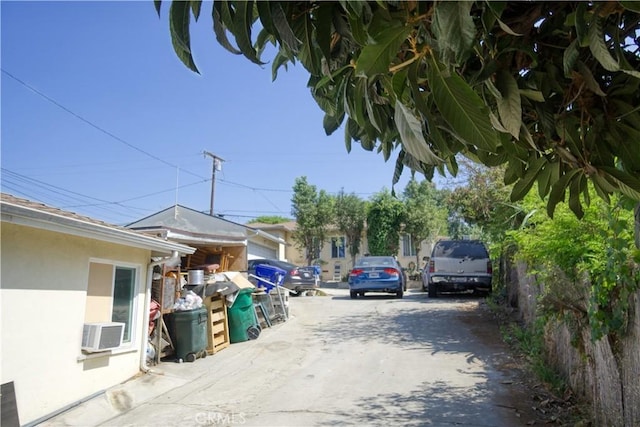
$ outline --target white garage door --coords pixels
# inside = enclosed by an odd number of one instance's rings
[[[248,242],[247,253],[248,259],[264,258],[277,259],[277,250],[269,247],[251,242]]]

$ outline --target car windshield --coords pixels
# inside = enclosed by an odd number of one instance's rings
[[[484,246],[481,242],[465,241],[441,241],[436,244],[433,255],[435,257],[458,258],[488,258],[487,252]]]
[[[397,266],[393,257],[379,256],[370,256],[361,258],[356,262],[355,266],[359,267],[374,266]]]

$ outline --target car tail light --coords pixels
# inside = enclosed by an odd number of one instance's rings
[[[349,275],[352,276],[358,276],[363,273],[363,270],[361,269],[353,269],[350,273]]]
[[[385,267],[384,272],[392,276],[398,276],[399,274],[398,270],[397,270],[393,268],[386,268]]]
[[[435,264],[434,260],[430,260],[429,265],[429,270],[427,270],[431,273],[434,273],[435,271]]]
[[[492,265],[491,261],[487,261],[487,272],[488,274],[492,274]]]
[[[298,270],[294,268],[295,269],[290,270],[290,275],[293,276],[297,276],[299,275]]]

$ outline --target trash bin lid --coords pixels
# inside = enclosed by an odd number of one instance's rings
[[[277,274],[282,275],[286,275],[286,270],[271,265],[265,264],[257,264],[256,267],[256,275],[261,277],[268,278],[273,276]]]

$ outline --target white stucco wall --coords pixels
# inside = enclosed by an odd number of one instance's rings
[[[22,424],[38,419],[90,395],[127,380],[139,372],[140,346],[143,334],[142,325],[147,265],[150,256],[149,251],[41,230],[3,222],[1,230],[1,289],[0,293],[1,327],[1,383],[14,381],[20,420]],[[85,311],[89,263],[93,259],[117,262],[138,268],[138,285],[131,347],[127,351],[109,356],[82,360],[81,342]]]

